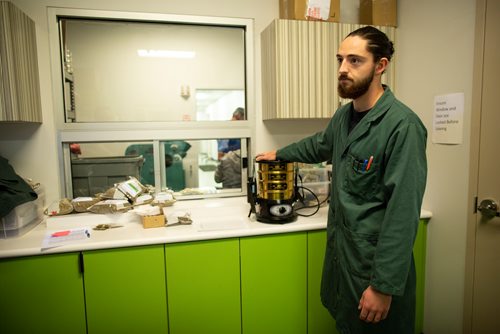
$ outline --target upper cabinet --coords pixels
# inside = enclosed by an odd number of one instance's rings
[[[41,123],[42,119],[38,65],[37,57],[35,24],[28,16],[10,2],[6,1],[0,1],[0,122],[32,122]]]
[[[340,98],[337,92],[337,76],[338,68],[336,57],[339,45],[348,33],[362,26],[358,24],[295,20],[275,19],[261,34],[263,119],[295,119],[330,118],[338,107],[346,101]],[[391,64],[382,77],[383,83],[388,85],[394,92],[394,64]],[[394,42],[395,28],[387,26],[376,26],[381,30]]]

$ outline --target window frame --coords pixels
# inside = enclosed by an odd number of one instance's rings
[[[255,135],[255,121],[256,117],[255,96],[253,19],[148,13],[77,9],[48,7],[49,25],[49,35],[54,113],[57,136],[57,146],[60,171],[60,192],[67,197],[72,197],[72,183],[69,143],[86,143],[128,141],[153,141],[155,147],[159,146],[158,142],[166,140],[204,140],[222,138],[245,139],[247,144],[247,156],[249,160],[252,155],[252,139]],[[69,18],[115,20],[122,20],[142,22],[198,24],[202,25],[225,26],[235,26],[244,28],[245,62],[245,100],[246,120],[241,120],[237,122],[226,121],[160,122],[109,122],[67,123],[64,108],[64,81],[62,65],[63,51],[60,45],[59,18]],[[236,196],[246,196],[246,182],[242,182],[241,192],[236,192],[229,194],[219,194],[215,197]],[[160,161],[160,149],[155,149],[155,161]],[[248,169],[241,170],[251,175],[252,164],[248,161]],[[201,195],[201,198],[214,196]],[[186,199],[194,197],[186,195]]]

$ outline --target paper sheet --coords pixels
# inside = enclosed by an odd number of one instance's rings
[[[71,229],[56,231],[48,231],[45,236],[43,240],[41,249],[43,250],[60,246],[77,243],[90,239],[91,233],[89,228],[85,227],[83,228],[79,228]]]
[[[445,95],[435,96],[434,101],[434,113],[432,141],[436,144],[461,144],[463,141],[463,128],[464,106],[464,93],[454,93]]]

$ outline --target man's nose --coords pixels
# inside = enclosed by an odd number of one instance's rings
[[[339,61],[338,73],[340,74],[345,73],[347,73],[347,67],[346,60],[343,60]]]

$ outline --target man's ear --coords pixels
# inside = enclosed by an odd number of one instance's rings
[[[378,62],[376,68],[376,73],[383,74],[385,71],[389,63],[388,59],[384,57],[382,57]]]

